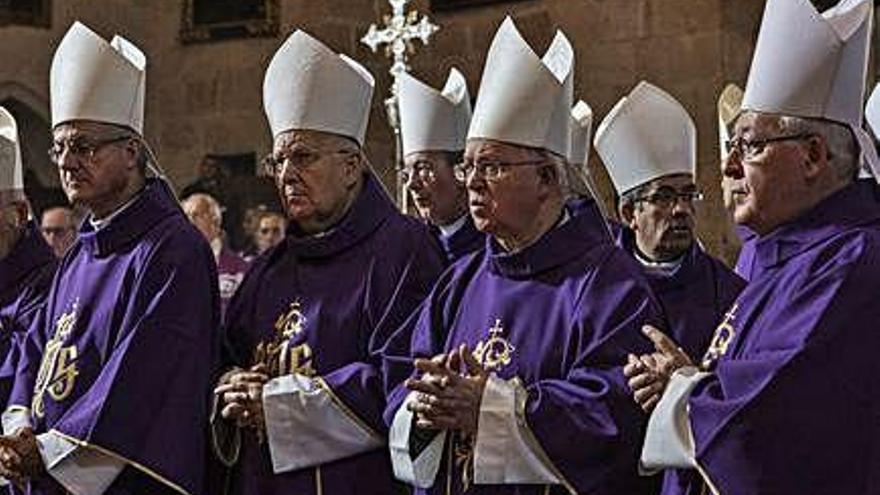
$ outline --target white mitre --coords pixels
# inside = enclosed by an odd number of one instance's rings
[[[11,113],[0,105],[0,204],[6,204],[10,201],[24,199],[23,170],[17,124]]]
[[[664,176],[695,173],[697,152],[696,127],[690,115],[676,99],[661,89],[643,80],[627,95],[618,102],[600,124],[597,130],[594,145],[608,172],[618,194],[622,194],[634,188]]]
[[[315,130],[348,137],[363,145],[369,119],[375,79],[366,68],[343,54],[338,54],[304,31],[298,30],[291,34],[274,55],[266,71],[263,86],[263,97],[264,109],[274,138],[288,130]]]
[[[52,126],[75,120],[85,120],[118,125],[129,128],[143,135],[146,76],[146,57],[142,51],[130,42],[118,35],[108,42],[77,20],[69,29],[56,50],[52,61],[50,73],[50,91]]]
[[[737,118],[741,111],[743,92],[741,88],[735,84],[731,83],[726,86],[719,97],[717,103],[719,141],[720,151],[720,157],[723,162],[728,156],[727,144],[731,137],[732,128]]]
[[[543,58],[539,58],[520,34],[511,18],[507,17],[497,31],[488,52],[473,116],[468,134],[468,139],[488,139],[551,151],[562,157],[568,157],[570,142],[570,113],[573,101],[574,54],[571,44],[561,31],[557,31],[554,39]]]
[[[465,78],[457,69],[451,68],[444,89],[438,91],[406,73],[402,73],[398,79],[398,96],[403,155],[423,151],[449,151],[456,152],[464,149],[471,116],[471,108],[470,99]]]

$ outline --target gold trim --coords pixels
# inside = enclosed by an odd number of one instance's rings
[[[385,443],[384,437],[380,435],[374,430],[342,401],[334,392],[322,377],[318,376],[311,379],[329,395],[335,406],[357,426],[363,430],[368,434],[376,438]]]
[[[57,435],[79,446],[93,449],[101,453],[126,463],[152,477],[161,483],[178,492],[184,495],[191,495],[190,493],[178,485],[174,483],[147,467],[139,463],[107,449],[68,435],[61,432],[55,429],[50,429],[49,432]]]
[[[560,481],[562,486],[572,495],[578,495],[578,491],[571,482],[569,482],[551,460],[537,439],[528,423],[525,413],[525,400],[516,402],[517,409],[515,412],[518,418],[521,419],[523,429],[526,434],[526,440],[543,463],[550,468],[553,473]],[[513,386],[517,388],[519,392],[526,392],[524,387],[518,376],[512,379]]]

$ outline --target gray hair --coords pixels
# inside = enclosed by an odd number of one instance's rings
[[[824,137],[826,144],[828,162],[835,171],[838,179],[847,182],[855,180],[859,169],[859,148],[851,129],[845,125],[831,121],[782,115],[779,119],[780,130],[785,135],[812,134]]]
[[[195,193],[186,197],[182,202],[184,204],[193,204],[203,202],[207,204],[209,211],[217,226],[222,223],[222,209],[218,201],[211,195],[204,193]]]

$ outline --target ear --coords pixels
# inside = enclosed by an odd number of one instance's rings
[[[807,180],[811,180],[816,178],[829,166],[827,142],[825,136],[815,135],[805,140],[806,149],[804,154],[803,167],[804,175]]]
[[[365,164],[365,159],[361,151],[357,151],[346,156],[343,166],[343,175],[346,186],[353,187],[357,182],[361,173],[362,175]]]
[[[139,155],[142,144],[138,143],[133,137],[127,141],[123,151],[127,154],[128,160],[128,168],[133,169],[137,168],[137,159]]]
[[[15,210],[17,217],[17,224],[19,227],[23,227],[27,224],[28,220],[28,215],[29,211],[28,204],[24,201],[20,202],[15,202]]]
[[[635,230],[636,226],[635,217],[635,204],[631,202],[620,202],[619,205],[618,211],[620,219],[623,224],[631,229]]]

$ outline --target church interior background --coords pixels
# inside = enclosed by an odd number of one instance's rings
[[[80,19],[107,38],[120,32],[148,54],[146,136],[178,190],[207,174],[202,164],[206,155],[219,164],[227,209],[239,212],[258,203],[273,208],[274,190],[257,172],[260,158],[270,150],[271,142],[261,103],[262,78],[270,57],[287,35],[297,28],[305,29],[333,48],[362,62],[378,78],[366,147],[369,158],[392,189],[394,179],[394,142],[383,104],[391,82],[388,60],[381,51],[375,54],[359,40],[371,23],[380,23],[391,10],[388,0],[0,0],[0,102],[16,116],[25,142],[26,185],[37,210],[63,201],[56,172],[45,152],[50,143],[48,87],[49,65],[56,45],[74,20]],[[412,74],[439,87],[453,65],[466,75],[472,96],[476,94],[486,51],[497,25],[509,13],[539,54],[548,46],[557,27],[572,39],[576,52],[575,96],[592,105],[595,123],[642,78],[672,93],[689,111],[698,125],[699,152],[698,183],[707,196],[698,216],[700,238],[709,251],[730,262],[739,247],[721,203],[716,99],[727,81],[744,85],[764,0],[413,0],[405,7],[428,15],[440,28],[427,46],[417,42],[410,61]],[[607,178],[594,152],[589,165],[605,201],[611,201]],[[820,5],[834,0],[814,0]]]

